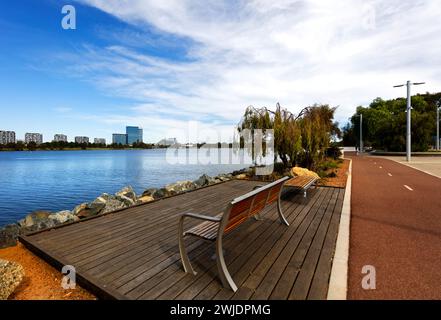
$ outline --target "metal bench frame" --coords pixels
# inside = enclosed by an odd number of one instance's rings
[[[190,218],[217,223],[219,224],[217,231],[217,235],[215,239],[216,243],[216,258],[217,266],[220,278],[224,287],[230,287],[235,293],[238,289],[231,276],[227,268],[225,261],[223,247],[223,238],[225,229],[230,221],[230,214],[234,205],[249,198],[254,197],[248,209],[250,213],[257,195],[270,189],[280,184],[281,184],[277,199],[277,210],[280,221],[287,226],[290,226],[283,214],[281,204],[281,196],[284,184],[290,177],[284,177],[272,183],[265,185],[233,200],[228,204],[222,214],[214,217],[193,213],[185,213],[180,216],[178,232],[179,232],[179,249],[183,267],[186,273],[197,274],[194,270],[190,262],[187,252],[185,248],[184,237],[187,235],[199,236],[198,235],[184,232],[184,221],[186,218]],[[238,223],[238,225],[233,227],[233,229],[247,220],[252,216],[258,220],[259,212],[263,210],[268,204],[268,200],[270,193],[268,191],[268,195],[262,208],[256,214],[250,215],[244,220]]]

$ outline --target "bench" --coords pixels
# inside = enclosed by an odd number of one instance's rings
[[[287,226],[290,226],[282,212],[280,197],[284,184],[290,177],[284,177],[272,183],[260,187],[244,195],[234,199],[228,204],[223,212],[216,216],[209,216],[193,213],[185,213],[180,216],[179,221],[179,249],[183,266],[185,272],[197,275],[192,267],[187,253],[185,248],[184,239],[186,235],[196,236],[209,241],[216,241],[216,258],[217,266],[220,278],[224,287],[228,287],[237,292],[237,287],[232,278],[227,268],[224,257],[223,246],[223,236],[229,233],[251,217],[254,217],[257,221],[259,218],[259,213],[268,205],[277,201],[277,210],[280,221]],[[192,218],[205,221],[185,232],[183,231],[185,218]]]
[[[307,195],[307,189],[308,189],[313,185],[315,184],[317,180],[320,180],[316,177],[310,176],[298,176],[293,178],[292,178],[285,183],[285,187],[289,187],[297,189],[303,190],[304,194],[305,199]]]

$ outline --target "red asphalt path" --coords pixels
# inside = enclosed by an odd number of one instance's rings
[[[349,263],[348,299],[441,299],[441,179],[387,159],[353,155],[352,171],[351,221]],[[362,288],[362,268],[366,265],[374,266],[376,271],[376,290],[366,290]]]

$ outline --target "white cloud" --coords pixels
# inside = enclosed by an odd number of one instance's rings
[[[80,0],[84,3],[102,10],[142,30],[153,28],[159,32],[178,37],[187,48],[187,56],[181,61],[157,58],[124,46],[128,40],[106,48],[88,48],[73,72],[86,74],[106,92],[134,99],[133,118],[157,135],[167,136],[167,130],[182,126],[184,120],[192,119],[210,126],[236,124],[247,105],[272,107],[278,102],[295,112],[316,102],[338,105],[337,120],[344,122],[359,104],[364,104],[379,96],[390,98],[406,94],[391,87],[407,80],[426,81],[427,85],[417,89],[421,91],[438,91],[441,86],[441,25],[439,21],[441,6],[439,0],[402,0],[380,1],[344,0],[336,2],[317,0],[270,1],[262,0],[236,2],[215,0],[210,1],[170,0],[166,1],[132,0]],[[116,114],[109,117],[108,121],[130,121]],[[138,33],[135,40],[143,42]],[[145,45],[149,46],[149,39],[145,39]]]

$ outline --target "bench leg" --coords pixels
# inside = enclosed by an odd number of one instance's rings
[[[187,252],[185,248],[184,238],[183,223],[184,217],[180,217],[179,228],[179,248],[181,259],[183,266],[184,270],[186,273],[190,273],[194,275],[196,275],[196,273],[192,267]]]
[[[260,214],[256,214],[253,216],[256,221],[258,221],[262,220]]]
[[[281,221],[281,222],[287,226],[289,226],[289,224],[285,217],[284,216],[282,211],[281,200],[281,193],[280,193],[278,198],[277,205],[278,214]]]
[[[219,276],[222,282],[223,286],[227,288],[231,288],[235,293],[238,289],[231,276],[228,270],[225,262],[223,249],[222,240],[222,236],[221,236],[217,238],[216,245],[217,269],[218,267]]]

